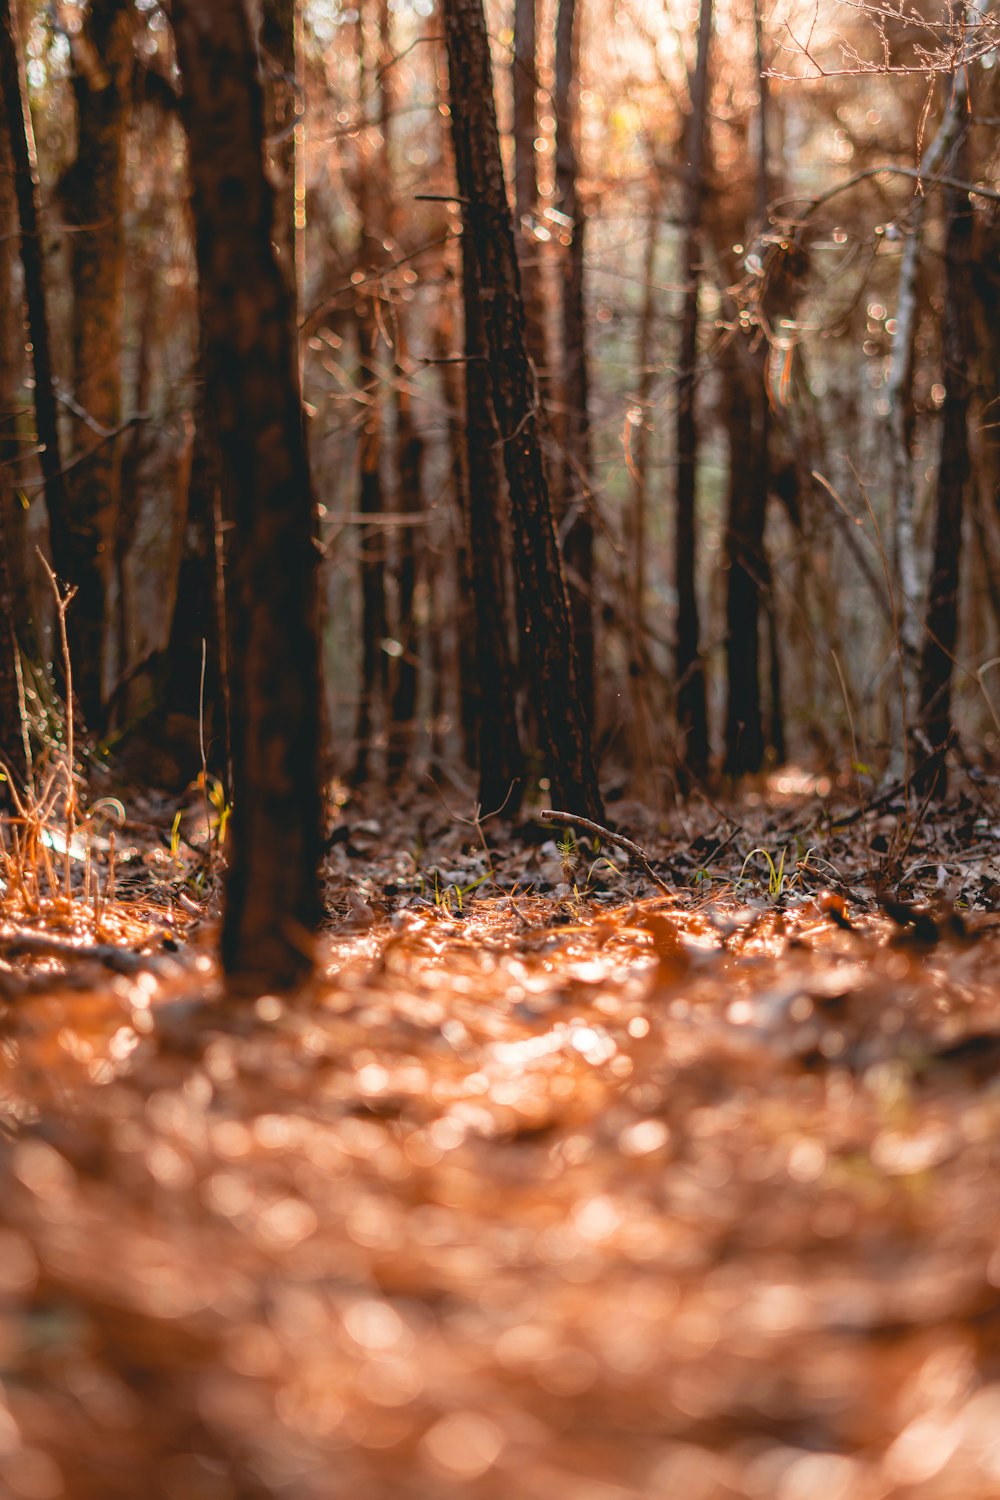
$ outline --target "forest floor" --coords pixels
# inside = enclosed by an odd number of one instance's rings
[[[196,806],[181,823],[152,800],[117,834],[117,890],[95,914],[80,892],[85,856],[74,861],[67,901],[58,836],[39,847],[33,875],[8,866],[0,945],[0,1494],[23,1500],[717,1500],[944,1500],[1000,1496],[1000,819],[1000,782],[966,778],[946,806],[886,796],[863,817],[847,791],[786,772],[733,809],[695,800],[658,830],[636,805],[614,804],[615,822],[642,842],[670,897],[610,846],[602,855],[530,820],[485,836],[435,803],[407,811],[341,806],[325,863],[330,917],[318,979],[298,998],[236,1009],[221,999]],[[90,862],[107,886],[108,844],[91,835]]]

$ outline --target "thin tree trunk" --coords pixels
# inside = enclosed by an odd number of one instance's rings
[[[457,173],[465,227],[474,248],[486,333],[494,410],[501,435],[509,490],[520,623],[543,741],[542,747],[553,794],[572,810],[600,821],[603,815],[586,712],[580,696],[575,642],[539,441],[537,387],[525,344],[524,316],[512,221],[504,185],[487,33],[481,0],[443,0],[451,91],[451,112]]]
[[[295,288],[296,151],[295,146],[296,96],[296,0],[262,0],[259,42],[264,89],[266,148],[275,190],[275,239],[279,261],[291,287]]]
[[[900,593],[898,619],[900,670],[900,727],[894,738],[890,774],[902,773],[908,763],[907,741],[918,699],[921,640],[920,581],[916,533],[915,488],[910,442],[912,419],[911,390],[915,342],[920,309],[917,284],[927,193],[922,186],[911,203],[908,235],[900,264],[892,353],[885,387],[890,456],[890,478],[895,522],[894,539],[895,561]],[[964,69],[959,69],[950,81],[951,96],[936,135],[921,161],[921,171],[931,177],[938,170],[955,141],[962,123],[967,97],[967,82]]]
[[[234,811],[222,936],[222,959],[230,989],[240,994],[290,987],[312,967],[312,940],[320,918],[319,675],[314,507],[301,416],[288,287],[272,248],[273,196],[263,168],[263,107],[243,0],[173,0],[174,33],[184,89],[183,112],[189,147],[206,380],[218,437],[222,479],[235,519],[228,574]]]
[[[972,213],[967,194],[955,188],[945,189],[946,223],[944,305],[942,315],[942,372],[946,393],[942,413],[941,443],[938,470],[934,546],[921,665],[920,688],[921,727],[935,749],[945,747],[951,735],[951,690],[954,654],[958,632],[962,526],[970,471],[968,416],[972,384],[970,372],[974,341],[972,325],[971,280]],[[963,181],[969,170],[968,131],[963,125],[953,163],[953,175]],[[942,761],[938,771],[938,786],[943,792],[947,771]]]
[[[121,420],[121,372],[125,263],[125,146],[133,67],[134,10],[127,0],[93,0],[73,48],[73,84],[77,113],[77,154],[59,186],[71,232],[68,237],[73,295],[71,330],[73,357],[73,437],[76,461],[69,479],[72,556],[68,577],[78,591],[69,615],[70,643],[75,646],[74,685],[84,717],[93,728],[101,723],[104,694],[106,604],[120,493],[121,446],[115,435]]]
[[[12,584],[12,552],[6,530],[19,458],[18,415],[23,339],[22,327],[23,311],[15,274],[16,211],[10,146],[6,128],[0,124],[0,758],[18,790],[27,783],[28,773],[18,687],[18,625],[15,594]],[[0,787],[0,804],[11,805],[10,790],[6,781]]]
[[[39,201],[39,190],[34,138],[26,88],[14,0],[0,0],[0,96],[3,100],[4,120],[13,161],[28,330],[31,346],[39,456],[48,516],[52,562],[57,573],[64,581],[73,581],[73,544],[69,523],[56,408]]]
[[[763,581],[762,537],[767,488],[765,425],[766,397],[762,381],[759,385],[760,363],[753,355],[743,354],[750,368],[744,369],[739,350],[732,351],[727,365],[726,400],[729,411],[729,492],[725,547],[727,566],[727,700],[725,772],[732,777],[758,770],[763,760],[764,742],[760,688],[760,592]]]
[[[772,619],[774,606],[764,542],[769,476],[770,416],[767,387],[769,350],[762,332],[758,348],[747,351],[735,345],[729,358],[727,391],[730,409],[729,499],[725,544],[727,567],[727,704],[724,770],[732,776],[759,771],[763,762],[765,742],[761,697],[760,607],[763,594],[770,599]],[[759,102],[756,114],[757,181],[756,188],[757,233],[766,231],[769,199],[766,134],[768,89],[762,54],[762,32],[759,3],[755,0],[753,14]],[[769,635],[772,688],[772,720],[780,709],[780,665],[776,658],[777,630],[772,628]]]
[[[470,499],[467,486],[461,370],[454,357],[453,277],[443,268],[444,291],[439,300],[434,332],[443,403],[446,411],[450,477],[453,505],[455,544],[453,549],[456,599],[455,623],[460,725],[463,757],[469,768],[479,767],[478,744],[482,691],[478,675],[476,652],[476,598],[472,579],[470,545]]]
[[[503,806],[507,812],[517,811],[523,796],[524,759],[519,736],[517,709],[517,666],[511,650],[511,630],[503,538],[506,504],[498,454],[499,434],[493,411],[479,269],[471,236],[464,233],[461,240],[465,338],[466,475],[467,479],[469,552],[476,611],[475,643],[480,693],[478,753],[480,806],[487,814]]]
[[[675,581],[678,605],[675,666],[680,761],[692,772],[699,775],[707,768],[709,753],[705,668],[700,652],[697,592],[696,501],[698,434],[695,410],[699,289],[701,278],[701,242],[707,125],[708,69],[712,21],[712,0],[701,0],[696,65],[691,81],[691,107],[687,145],[687,175],[682,262],[684,293],[678,362],[676,434],[676,490]]]
[[[355,732],[356,751],[351,780],[360,786],[369,778],[377,701],[386,684],[386,657],[381,644],[386,635],[385,571],[386,567],[385,529],[376,523],[361,530],[361,676]],[[382,420],[378,350],[382,343],[377,316],[378,284],[361,285],[356,306],[359,353],[359,384],[365,404],[359,443],[359,513],[378,519],[384,508],[382,480]],[[384,258],[383,222],[385,181],[385,136],[371,148],[374,160],[360,160],[357,199],[359,218],[359,269],[370,278]],[[356,31],[359,72],[359,91],[364,109],[368,75],[363,18],[360,12]]]
[[[563,549],[580,671],[580,694],[591,724],[595,710],[593,562],[594,532],[591,511],[592,452],[589,413],[589,379],[587,358],[584,260],[586,219],[577,197],[577,161],[579,20],[576,0],[559,0],[556,37],[554,108],[556,119],[556,206],[569,222],[569,244],[563,248],[561,294],[561,338],[563,369],[563,409],[559,495],[564,531]]]
[[[514,24],[512,72],[515,212],[518,230],[516,237],[525,309],[527,348],[536,368],[540,384],[549,377],[541,260],[542,243],[536,238],[533,227],[538,213],[538,186],[536,140],[539,134],[537,110],[538,73],[537,68],[537,21],[535,0],[514,0]]]
[[[391,717],[387,762],[390,784],[399,784],[411,761],[416,731],[419,643],[414,607],[418,568],[417,527],[403,524],[399,529],[396,565],[397,601],[397,639],[401,649],[395,661],[395,678],[391,699]],[[401,309],[396,310],[397,359],[396,406],[396,443],[397,505],[399,513],[416,518],[423,510],[422,478],[424,442],[413,420],[411,397],[406,382],[405,363],[406,343]]]

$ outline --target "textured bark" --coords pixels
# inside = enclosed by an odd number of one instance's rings
[[[470,234],[464,234],[461,241],[465,339],[466,470],[467,474],[469,551],[476,613],[475,643],[480,695],[478,750],[480,807],[487,814],[503,806],[507,812],[517,811],[523,792],[524,759],[518,729],[517,704],[517,669],[511,648],[510,614],[504,561],[503,531],[506,506],[498,455],[499,435],[493,411],[478,265]]]
[[[359,355],[358,381],[366,403],[359,438],[359,513],[377,518],[384,510],[382,475],[382,417],[378,360],[380,347],[385,352],[377,315],[378,282],[374,271],[384,262],[386,166],[386,133],[390,115],[382,91],[381,133],[367,132],[369,150],[359,163],[356,201],[359,220],[358,264],[370,281],[360,287],[355,307]],[[361,529],[361,674],[355,730],[356,751],[351,777],[357,786],[368,780],[377,708],[387,684],[387,658],[381,645],[387,633],[385,587],[386,555],[385,529],[377,522]],[[360,96],[366,98],[368,70],[362,5],[356,30]],[[388,16],[385,0],[380,0],[381,15]]]
[[[387,766],[390,783],[398,784],[410,763],[416,734],[419,640],[414,608],[418,566],[417,529],[404,524],[399,530],[396,564],[397,606],[396,635],[402,650],[395,661]],[[404,515],[417,517],[423,509],[422,478],[424,442],[413,421],[411,401],[404,371],[406,342],[401,309],[397,309],[397,334],[396,434],[397,510]]]
[[[263,168],[263,109],[243,0],[173,0],[174,31],[184,90],[183,111],[189,146],[207,401],[217,437],[222,481],[234,519],[227,583],[232,717],[233,816],[221,956],[231,990],[242,993],[293,986],[312,966],[312,938],[320,917],[319,685],[314,510],[301,415],[288,288],[272,248],[273,196]]]
[[[891,775],[903,772],[906,759],[906,737],[917,703],[921,639],[919,570],[916,531],[916,495],[910,445],[912,422],[911,392],[915,343],[919,316],[918,277],[927,194],[923,186],[915,193],[908,217],[909,236],[901,256],[892,354],[885,384],[894,525],[894,560],[899,582],[900,600],[897,650],[900,656],[901,724],[895,738]],[[948,82],[952,93],[936,135],[921,160],[921,170],[930,177],[940,169],[960,130],[967,105],[967,80],[963,68]]]
[[[481,695],[476,653],[476,631],[477,609],[471,569],[469,507],[470,503],[466,473],[464,410],[461,367],[453,358],[455,343],[453,310],[454,288],[449,268],[445,267],[442,274],[445,290],[439,301],[434,333],[443,405],[447,415],[450,487],[454,509],[454,527],[457,540],[453,551],[456,601],[454,620],[462,752],[467,767],[477,768],[479,764],[478,742]]]
[[[74,406],[72,428],[75,463],[68,480],[71,556],[65,572],[78,591],[68,618],[74,669],[74,684],[85,719],[95,727],[102,717],[107,588],[113,555],[120,487],[121,449],[115,434],[121,423],[121,368],[125,262],[125,145],[133,68],[134,10],[127,0],[93,0],[73,48],[73,85],[77,114],[77,153],[60,186],[67,223],[73,298],[71,325]]]
[[[561,333],[564,419],[562,425],[559,497],[564,533],[563,549],[580,671],[580,694],[591,723],[594,718],[594,589],[593,566],[594,531],[590,508],[592,468],[584,272],[586,217],[577,197],[577,156],[579,20],[577,0],[560,0],[557,19],[554,106],[556,118],[556,206],[569,222],[569,244],[564,247],[561,268]]]
[[[512,73],[515,213],[518,228],[517,245],[525,309],[527,346],[540,382],[546,381],[549,373],[542,278],[541,244],[532,231],[539,207],[536,142],[539,132],[537,112],[538,75],[537,70],[537,21],[535,0],[515,0]]]
[[[972,322],[971,273],[972,212],[967,194],[950,187],[945,192],[947,230],[945,248],[946,278],[941,330],[943,375],[945,390],[937,484],[934,545],[920,672],[920,719],[926,738],[935,749],[946,745],[951,735],[951,689],[954,655],[958,632],[962,528],[970,469],[968,422],[974,340]],[[965,180],[969,169],[968,135],[964,127],[953,160],[953,176]],[[943,761],[938,769],[938,788],[943,791],[946,771]]]
[[[729,418],[729,489],[725,548],[727,567],[727,706],[725,748],[725,773],[735,776],[759,770],[763,760],[764,739],[760,686],[760,600],[767,581],[763,542],[768,480],[768,414],[762,358],[746,352],[746,369],[737,352],[729,359],[725,389]]]
[[[712,0],[701,0],[696,66],[691,83],[691,105],[687,141],[687,173],[682,254],[683,303],[677,377],[675,582],[678,604],[675,656],[677,726],[680,739],[679,760],[697,775],[706,769],[709,755],[705,669],[699,646],[699,620],[696,581],[696,494],[698,434],[695,412],[698,312],[701,271],[701,234],[703,211],[709,52],[712,27]]]
[[[266,149],[275,191],[275,222],[274,237],[280,263],[291,287],[295,282],[295,189],[296,51],[295,44],[296,0],[262,0],[259,46],[264,87]]]
[[[22,310],[15,270],[16,244],[16,213],[10,145],[6,128],[0,123],[0,758],[18,788],[27,781],[27,762],[21,725],[17,670],[17,618],[12,580],[13,560],[7,532],[6,518],[11,512],[18,457],[18,415],[22,344]],[[0,785],[0,804],[11,805],[6,782]]]
[[[457,174],[466,234],[470,236],[476,260],[488,351],[493,405],[500,433],[509,492],[520,625],[553,795],[568,808],[600,821],[603,815],[587,716],[580,696],[575,642],[539,441],[537,387],[526,347],[524,315],[512,220],[503,179],[488,40],[481,0],[443,0],[451,93],[451,113]]]
[[[61,579],[71,580],[73,554],[56,410],[39,203],[38,179],[32,123],[28,103],[14,0],[0,0],[0,95],[13,166],[28,332],[31,344],[39,457],[48,514],[52,562]]]
[[[181,543],[175,598],[167,647],[163,686],[154,722],[160,727],[160,739],[176,768],[171,775],[181,787],[190,782],[201,768],[201,747],[203,739],[209,770],[223,773],[229,761],[225,687],[222,670],[223,600],[219,595],[221,572],[216,548],[221,544],[216,522],[220,493],[219,458],[210,425],[202,377],[190,440],[190,454],[180,467],[177,497]],[[201,687],[204,660],[204,694]]]

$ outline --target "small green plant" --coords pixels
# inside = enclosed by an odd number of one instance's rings
[[[787,850],[783,848],[777,864],[768,850],[762,847],[756,847],[750,851],[744,860],[736,887],[744,883],[747,867],[756,856],[762,856],[766,863],[768,874],[768,895],[773,899],[777,899],[785,892],[787,879],[784,869]]]

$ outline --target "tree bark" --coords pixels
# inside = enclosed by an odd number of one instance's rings
[[[414,609],[418,569],[418,540],[415,526],[403,525],[399,529],[396,563],[397,609],[396,633],[400,651],[395,660],[387,765],[390,784],[397,785],[402,779],[411,761],[416,733],[419,640]],[[417,519],[423,509],[422,485],[424,442],[414,423],[405,367],[406,341],[401,308],[396,311],[397,350],[395,403],[396,415],[396,444],[397,508],[400,513]]]
[[[59,185],[68,224],[73,301],[71,324],[74,404],[72,426],[75,463],[69,478],[71,560],[65,572],[78,591],[68,616],[75,688],[84,717],[93,728],[102,723],[107,596],[113,556],[120,488],[121,448],[115,434],[121,422],[121,369],[125,263],[125,146],[133,67],[134,10],[127,0],[93,0],[73,47],[73,85],[77,114],[77,154]]]
[[[908,736],[918,701],[921,642],[919,565],[917,552],[915,488],[910,448],[912,417],[911,391],[914,351],[920,309],[917,284],[927,193],[923,186],[915,195],[909,213],[909,235],[901,257],[895,314],[896,330],[885,390],[889,440],[895,562],[900,594],[897,652],[900,659],[900,724],[893,748],[890,774],[902,774],[908,763]],[[962,124],[967,98],[966,70],[960,68],[949,82],[951,96],[936,135],[921,160],[921,171],[930,176],[938,171],[954,143]]]
[[[967,193],[950,187],[945,190],[946,225],[944,305],[942,315],[942,371],[945,390],[937,484],[934,545],[920,673],[920,723],[932,748],[943,749],[951,735],[951,693],[954,653],[958,634],[962,528],[970,469],[968,434],[969,405],[973,384],[970,371],[974,348],[972,313],[971,249],[973,217]],[[968,130],[963,124],[953,162],[953,176],[964,181],[969,169]],[[937,769],[937,789],[945,790],[946,770],[943,759]]]
[[[586,713],[580,696],[576,649],[538,435],[538,393],[526,347],[524,315],[512,220],[504,185],[487,33],[481,0],[442,0],[450,76],[453,139],[465,229],[475,252],[489,358],[493,406],[501,436],[510,498],[519,617],[553,794],[573,810],[600,821],[603,815]]]
[[[17,790],[26,785],[28,773],[18,687],[18,625],[15,594],[12,583],[12,554],[7,531],[7,516],[12,512],[19,454],[18,419],[23,340],[23,312],[15,273],[16,205],[13,189],[14,176],[7,129],[0,123],[0,757]],[[0,786],[0,805],[12,806],[7,783]]]
[[[758,771],[763,761],[764,740],[760,687],[760,597],[764,584],[763,534],[767,491],[767,401],[760,360],[746,352],[744,356],[750,368],[744,370],[738,349],[730,353],[725,384],[729,421],[729,489],[725,543],[727,570],[727,706],[724,769],[731,776]]]
[[[687,172],[682,259],[684,294],[678,361],[676,433],[676,464],[675,583],[678,605],[675,657],[677,727],[680,739],[679,760],[698,776],[707,768],[709,753],[705,669],[699,646],[699,619],[697,595],[696,500],[698,433],[695,410],[699,289],[701,278],[701,233],[703,213],[709,58],[712,23],[712,0],[701,0],[696,65],[691,81],[691,105],[687,141]]]
[[[594,531],[591,513],[592,451],[589,412],[589,375],[587,358],[584,260],[586,217],[577,197],[577,164],[579,20],[576,0],[560,0],[557,18],[554,105],[556,120],[556,207],[568,221],[569,244],[563,247],[561,291],[561,332],[564,418],[561,433],[559,499],[564,529],[563,552],[580,667],[580,694],[589,719],[593,724],[595,705],[594,670],[595,653],[593,552]]]
[[[242,0],[173,0],[174,33],[184,89],[183,114],[189,145],[207,400],[217,436],[222,480],[235,521],[228,574],[234,812],[222,936],[222,959],[229,987],[235,994],[290,987],[310,972],[320,909],[317,869],[321,845],[319,783],[320,739],[316,556],[313,536],[314,508],[302,423],[288,289],[273,247],[273,196],[263,166],[263,111],[252,43]]]
[[[493,410],[479,270],[471,235],[465,233],[461,238],[465,342],[466,478],[469,510],[468,517],[469,552],[476,614],[475,643],[480,693],[478,734],[479,804],[483,812],[516,811],[523,797],[524,759],[519,735],[517,709],[517,666],[511,648],[511,632],[503,537],[506,503],[498,455],[499,435]]]
[[[26,89],[16,7],[12,0],[0,0],[0,92],[14,173],[28,330],[31,346],[39,456],[48,516],[52,562],[57,574],[67,583],[73,580],[73,541],[70,528],[57,418],[44,265],[37,168],[33,130]]]
[[[266,146],[275,192],[275,240],[279,261],[291,288],[295,288],[296,172],[295,123],[296,119],[296,0],[262,0],[259,47],[264,85],[265,129]]]
[[[513,54],[512,67],[515,214],[518,232],[516,238],[525,309],[527,347],[541,387],[549,377],[545,309],[542,284],[542,242],[535,236],[534,227],[539,207],[536,142],[539,132],[537,109],[538,76],[537,61],[537,17],[535,0],[514,0]]]
[[[358,381],[365,404],[359,440],[359,513],[376,519],[374,525],[361,529],[361,674],[355,730],[356,751],[351,777],[354,785],[364,785],[369,776],[377,706],[387,684],[387,658],[381,645],[387,633],[385,586],[386,558],[385,529],[376,521],[384,509],[382,477],[382,418],[378,351],[383,345],[377,313],[378,285],[374,273],[384,260],[386,172],[386,131],[389,123],[384,93],[379,136],[366,129],[360,138],[370,145],[358,164],[359,268],[368,280],[359,287],[356,310],[359,357]],[[360,98],[365,101],[368,71],[361,0],[356,35]]]

